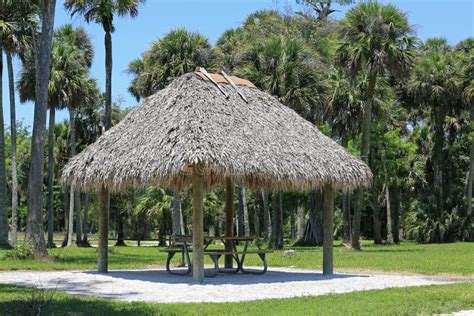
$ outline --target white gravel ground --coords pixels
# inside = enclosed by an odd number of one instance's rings
[[[220,274],[214,278],[206,278],[203,284],[194,283],[190,276],[181,276],[169,275],[162,269],[150,270],[122,270],[112,271],[107,274],[100,274],[96,272],[86,271],[37,272],[25,271],[0,272],[0,283],[59,290],[72,294],[94,296],[127,301],[141,301],[161,303],[222,302],[230,302],[320,295],[396,287],[403,287],[453,283],[453,280],[415,275],[398,275],[338,274],[331,276],[324,276],[319,271],[291,269],[287,268],[283,269],[272,268],[264,275]]]

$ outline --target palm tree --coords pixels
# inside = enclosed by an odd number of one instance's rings
[[[12,245],[16,245],[17,238],[18,204],[18,188],[16,138],[16,115],[13,58],[14,55],[22,56],[26,50],[30,49],[32,29],[35,31],[37,27],[37,14],[38,8],[33,2],[23,1],[2,0],[0,3],[3,9],[0,22],[0,40],[5,51],[7,63],[9,83],[10,111],[11,144],[12,194],[12,228],[11,241]]]
[[[48,148],[48,247],[54,247],[53,238],[53,223],[54,219],[53,204],[54,160],[54,142],[55,110],[69,107],[72,119],[70,129],[71,143],[71,154],[75,154],[75,147],[74,110],[80,106],[88,106],[95,101],[98,93],[94,81],[87,78],[88,69],[92,63],[93,53],[92,45],[86,32],[81,28],[74,30],[71,25],[66,25],[55,31],[52,52],[51,74],[48,86],[50,117],[49,123]],[[30,54],[26,59],[17,85],[22,102],[35,99],[34,87],[35,83],[35,65],[33,56]],[[71,195],[79,196],[72,189]],[[70,217],[69,224],[73,223],[72,217]],[[72,228],[68,236],[72,237]],[[78,243],[83,238],[79,236]],[[72,241],[68,237],[69,245]],[[77,233],[80,235],[80,228]],[[74,204],[72,209],[74,213]]]
[[[207,38],[197,33],[192,33],[183,28],[173,30],[160,39],[152,43],[151,47],[142,55],[142,58],[132,61],[129,65],[128,72],[134,76],[131,83],[129,90],[137,99],[148,96],[160,89],[164,88],[172,79],[194,70],[198,67],[206,67],[210,66],[213,58],[213,54],[210,43]]]
[[[474,123],[474,38],[471,37],[457,44],[457,50],[459,53],[461,62],[460,64],[462,76],[463,94],[463,101],[469,110],[470,121]],[[467,204],[467,210],[466,212],[468,216],[472,214],[472,199],[474,175],[474,128],[471,126],[472,141],[470,151],[470,159],[468,180],[466,196]]]
[[[341,144],[344,148],[348,148],[349,139],[353,137],[360,128],[360,119],[362,115],[365,104],[365,99],[364,90],[362,86],[364,81],[360,79],[352,80],[341,70],[334,68],[330,71],[328,78],[329,83],[328,86],[332,88],[328,94],[328,107],[326,111],[330,116],[330,122],[333,136],[340,138]],[[350,213],[350,193],[345,193],[342,198],[343,224],[343,243],[349,243],[351,234]]]
[[[28,185],[28,212],[25,239],[32,244],[36,256],[47,256],[46,244],[44,239],[42,214],[43,210],[43,181],[44,149],[44,135],[46,127],[46,116],[48,100],[48,83],[50,74],[51,50],[53,34],[56,0],[43,0],[44,7],[39,52],[36,62],[36,97],[33,128],[31,154],[31,164]]]
[[[102,25],[105,35],[105,52],[106,58],[105,62],[106,74],[106,91],[105,114],[105,126],[106,130],[111,127],[112,99],[112,40],[111,35],[115,30],[113,22],[114,14],[122,17],[129,16],[133,18],[138,15],[138,8],[140,4],[145,3],[145,0],[66,0],[64,5],[66,10],[70,11],[72,16],[76,14],[83,15],[85,20],[87,23],[94,22]]]
[[[374,93],[378,77],[389,74],[400,77],[408,71],[412,62],[412,49],[416,40],[409,35],[412,31],[405,14],[392,4],[380,4],[375,1],[371,1],[358,4],[347,12],[345,18],[342,22],[343,27],[341,32],[342,42],[337,51],[337,63],[348,71],[354,77],[362,71],[367,72],[368,80],[367,97],[368,101],[364,109],[362,124],[361,158],[364,162],[368,162],[372,117],[372,104],[374,100]],[[354,211],[351,244],[354,249],[360,249],[360,232],[362,191],[358,190],[356,197],[356,203]]]
[[[105,70],[106,74],[105,105],[105,130],[111,129],[112,123],[112,39],[111,35],[115,30],[113,22],[114,15],[135,17],[138,15],[138,8],[140,4],[145,3],[145,0],[66,0],[64,5],[67,10],[70,11],[72,16],[76,14],[82,15],[87,23],[94,22],[102,25],[105,35],[104,41],[105,43]],[[105,203],[105,209],[101,208],[99,217],[100,217],[99,223],[100,236],[105,236],[108,231],[108,216],[110,205],[110,199],[108,190],[101,190],[102,197],[99,199]],[[99,242],[100,253],[99,258],[99,271],[106,272],[109,268],[105,265],[107,253],[107,245],[105,239]]]
[[[6,147],[5,142],[4,126],[3,111],[3,104],[0,104],[0,247],[8,246],[8,212],[6,204],[7,196],[6,182],[7,182],[6,176],[5,157],[6,159],[5,151]],[[0,59],[0,103],[2,103],[3,98],[3,55],[3,50],[0,45],[0,56],[2,56]]]
[[[427,40],[421,47],[422,52],[418,60],[411,79],[409,83],[409,89],[422,106],[428,109],[430,114],[430,120],[433,124],[434,130],[434,143],[432,156],[434,176],[433,181],[434,195],[440,223],[444,223],[444,203],[445,193],[443,192],[444,182],[443,178],[445,154],[445,130],[444,126],[447,115],[461,105],[461,96],[462,94],[457,65],[457,60],[451,48],[445,39],[436,38]],[[443,241],[444,237],[441,229],[439,232],[439,241]]]

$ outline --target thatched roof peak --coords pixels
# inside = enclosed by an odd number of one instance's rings
[[[153,184],[181,189],[190,185],[191,179],[189,171],[190,165],[201,164],[206,188],[222,183],[227,176],[238,182],[242,181],[252,188],[278,189],[309,189],[332,183],[338,189],[348,189],[369,185],[372,175],[366,164],[351,155],[344,149],[291,109],[281,104],[277,99],[262,91],[243,85],[238,86],[239,92],[246,97],[247,103],[231,85],[221,83],[218,87],[198,74],[189,73],[174,80],[170,85],[147,98],[120,122],[82,152],[70,160],[63,172],[63,181],[83,190],[97,188],[106,185],[112,190],[121,190],[133,182],[137,185],[148,185]]]

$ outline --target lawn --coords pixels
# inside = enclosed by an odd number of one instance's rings
[[[363,251],[355,252],[340,246],[340,242],[335,241],[334,258],[336,271],[373,270],[393,272],[401,272],[443,275],[441,274],[455,275],[474,276],[474,243],[426,244],[419,244],[412,242],[404,242],[400,245],[380,246],[375,246],[369,241],[363,241]],[[41,261],[27,260],[21,261],[4,259],[5,254],[10,250],[0,250],[0,270],[57,270],[88,269],[95,270],[97,266],[97,253],[95,248],[79,248],[74,247],[66,249],[51,249],[50,253],[55,259],[51,261]],[[110,247],[109,265],[110,269],[128,269],[164,266],[166,255],[160,252],[158,247],[139,247],[130,246],[126,247]],[[269,267],[287,267],[321,269],[322,261],[322,249],[318,247],[293,247],[298,253],[294,256],[285,257],[282,250],[269,254],[268,259]],[[248,265],[260,263],[254,256],[248,256],[246,260]]]
[[[43,307],[42,311],[44,315],[109,315],[113,314],[128,315],[236,315],[240,314],[253,315],[261,315],[265,314],[280,315],[296,314],[301,315],[368,315],[421,314],[430,315],[434,313],[445,313],[469,309],[474,309],[474,283],[460,283],[451,285],[428,286],[405,288],[399,288],[315,297],[309,297],[236,303],[174,304],[149,304],[137,302],[128,303],[95,298],[79,297],[57,292],[56,293],[6,285],[0,285],[0,315],[7,314],[33,314],[32,310],[38,301],[47,300],[53,295],[50,303]]]

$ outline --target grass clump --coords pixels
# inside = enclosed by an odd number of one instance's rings
[[[15,248],[5,253],[4,258],[4,259],[9,260],[19,260],[21,261],[34,259],[35,258],[33,246],[29,243],[26,243],[26,242],[19,245]]]

